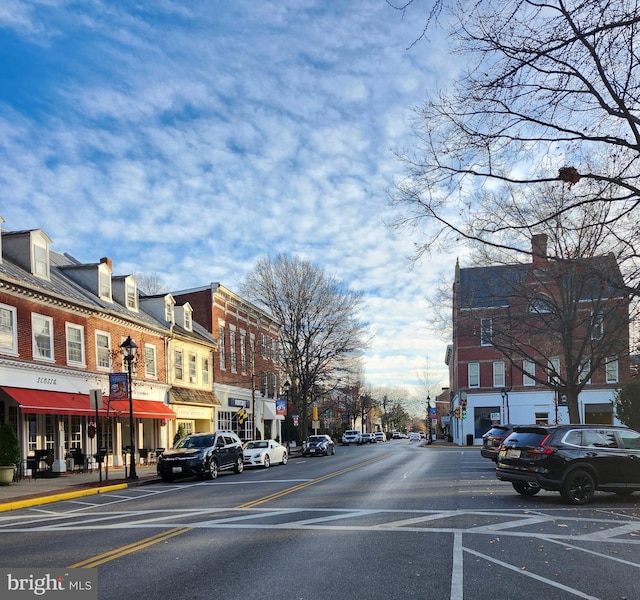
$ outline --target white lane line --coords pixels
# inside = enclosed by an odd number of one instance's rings
[[[454,533],[451,582],[451,587],[450,600],[463,600],[463,556],[462,533],[458,531]]]

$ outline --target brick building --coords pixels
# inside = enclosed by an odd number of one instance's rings
[[[279,369],[279,341],[280,324],[269,314],[241,297],[219,283],[213,283],[204,287],[173,292],[172,296],[179,302],[188,302],[192,308],[194,319],[210,332],[217,342],[217,351],[214,356],[214,392],[221,405],[217,414],[217,429],[234,429],[242,439],[263,438],[282,438],[281,423],[284,417],[276,413],[276,400],[280,392]],[[242,408],[248,413],[248,420],[239,423],[237,415]]]
[[[573,412],[573,422],[616,423],[612,405],[613,393],[630,377],[629,356],[629,302],[624,293],[622,277],[614,259],[611,255],[564,261],[547,258],[547,235],[537,235],[532,238],[532,262],[469,268],[456,267],[453,289],[453,342],[447,351],[453,412],[460,408],[460,418],[451,418],[451,432],[457,444],[477,443],[493,423],[570,422]],[[572,396],[578,400],[571,408],[567,399]]]

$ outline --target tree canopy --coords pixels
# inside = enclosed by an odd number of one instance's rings
[[[361,354],[368,345],[367,326],[360,318],[359,312],[363,299],[362,294],[350,290],[336,279],[328,275],[319,266],[297,257],[282,254],[274,257],[269,256],[259,260],[242,285],[242,292],[249,299],[267,309],[281,325],[280,337],[282,368],[284,376],[289,378],[301,418],[301,430],[306,437],[309,404],[316,387],[326,385],[333,386],[342,373],[347,371],[353,358]]]
[[[456,65],[464,65],[448,86],[433,93],[415,113],[415,148],[397,152],[406,170],[391,196],[402,211],[394,225],[423,228],[425,237],[420,253],[468,240],[497,248],[528,252],[529,233],[549,221],[571,221],[575,209],[587,209],[599,217],[594,223],[582,223],[583,229],[592,227],[605,238],[600,251],[613,251],[634,291],[638,290],[637,248],[640,192],[640,63],[637,44],[640,21],[639,0],[479,0],[475,2],[437,0],[430,14],[425,16],[424,39],[439,25],[448,29]],[[551,187],[565,191],[562,204],[547,203],[544,211],[529,211],[531,197]],[[388,3],[405,12],[418,10],[418,2]]]

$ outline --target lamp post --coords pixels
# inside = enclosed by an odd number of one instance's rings
[[[289,404],[290,400],[289,393],[290,395],[291,385],[288,379],[283,385],[283,389],[285,393],[286,399],[286,404],[287,410],[285,418],[286,420],[286,430],[287,440],[282,440],[289,444],[291,435],[290,430],[290,423]]]
[[[135,464],[135,438],[132,393],[132,364],[136,354],[137,346],[129,335],[126,340],[120,345],[123,353],[123,358],[127,364],[128,382],[129,415],[130,433],[130,465],[128,479],[133,480],[138,480]]]
[[[430,445],[432,444],[431,420],[431,401],[429,393],[427,399],[427,409],[426,407],[427,415],[426,423],[427,429],[427,444]]]

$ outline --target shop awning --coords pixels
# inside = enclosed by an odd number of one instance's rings
[[[139,418],[154,418],[175,419],[177,414],[161,401],[132,399],[134,417]],[[129,416],[129,400],[111,400],[110,407],[111,414],[116,413],[120,416]]]
[[[60,392],[8,387],[3,386],[1,389],[17,402],[22,412],[27,413],[76,415],[87,416],[95,416],[95,409],[91,407],[89,394],[69,393]],[[106,414],[106,411],[98,411],[102,414]]]
[[[212,391],[193,389],[173,386],[169,392],[172,403],[189,404],[209,406],[221,406],[221,402]]]
[[[89,394],[58,392],[1,386],[1,390],[16,401],[23,413],[27,413],[68,415],[95,416],[96,410],[91,406]],[[133,399],[134,416],[140,418],[176,418],[175,413],[170,408],[160,401],[141,400]],[[116,400],[110,402],[110,415],[118,414],[129,416],[129,400]],[[99,416],[106,416],[108,399],[105,395],[103,399],[103,408],[98,410]]]

